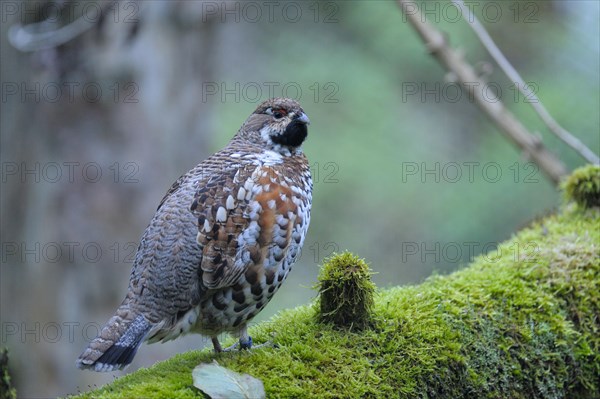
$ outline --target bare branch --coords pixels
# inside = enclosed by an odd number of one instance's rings
[[[94,24],[83,16],[73,22],[55,30],[44,30],[47,25],[47,21],[25,25],[17,24],[10,27],[8,31],[8,40],[11,45],[17,49],[24,52],[35,51],[48,48],[53,48],[66,43],[70,41],[84,32],[91,28]]]
[[[517,85],[518,89],[529,101],[528,101],[542,120],[550,130],[553,133],[566,144],[575,150],[585,159],[589,162],[595,164],[600,164],[600,158],[576,137],[559,125],[557,121],[553,118],[533,91],[524,81],[520,75],[510,63],[492,39],[486,30],[469,8],[465,6],[463,0],[451,0],[455,5],[460,8],[463,14],[467,16],[466,21],[471,27],[488,52],[494,59],[506,75]]]
[[[31,52],[56,47],[64,44],[76,38],[97,24],[98,20],[91,19],[86,15],[82,15],[74,21],[58,28],[54,28],[56,21],[48,19],[37,23],[32,23],[27,25],[15,24],[8,29],[8,40],[11,45],[22,52]],[[100,2],[101,15],[115,6],[115,2]]]
[[[499,98],[491,99],[485,96],[481,88],[486,86],[486,82],[480,78],[471,65],[464,60],[460,52],[451,48],[442,33],[426,22],[413,1],[407,0],[396,0],[410,23],[417,32],[429,50],[445,68],[455,75],[457,80],[475,102],[501,130],[505,135],[539,166],[542,171],[556,184],[566,175],[567,171],[563,163],[554,155],[548,151],[538,137],[530,133],[524,125],[507,109]]]

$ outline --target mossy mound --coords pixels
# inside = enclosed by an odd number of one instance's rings
[[[191,371],[197,364],[215,359],[223,366],[261,379],[269,397],[298,398],[364,398],[600,398],[600,253],[600,211],[596,209],[580,209],[543,219],[499,247],[497,251],[478,258],[469,267],[445,277],[433,277],[418,286],[401,287],[377,292],[373,310],[373,327],[362,331],[344,331],[315,321],[317,306],[313,304],[283,312],[269,322],[258,325],[250,331],[257,344],[273,338],[279,347],[216,355],[208,350],[185,353],[124,377],[98,390],[81,395],[81,398],[195,398],[202,397],[192,385]]]
[[[600,166],[591,164],[577,169],[568,177],[563,186],[566,199],[575,201],[580,206],[585,208],[594,207],[600,207]]]
[[[373,309],[375,286],[371,279],[372,271],[364,260],[349,252],[335,254],[328,258],[321,269],[316,287],[319,291],[318,307],[317,320],[326,323],[330,323],[339,328],[351,330],[361,330],[371,325],[371,313]]]

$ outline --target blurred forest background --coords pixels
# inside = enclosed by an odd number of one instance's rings
[[[335,250],[350,249],[371,263],[378,287],[417,283],[433,273],[447,273],[467,264],[472,256],[492,249],[531,219],[555,208],[562,201],[556,188],[508,142],[465,95],[444,81],[445,71],[432,59],[394,1],[252,2],[149,1],[91,2],[3,1],[0,45],[2,93],[1,114],[1,344],[10,349],[12,374],[20,397],[47,397],[83,391],[134,370],[207,343],[199,336],[190,336],[164,345],[142,346],[132,366],[126,372],[103,374],[78,371],[74,360],[123,299],[137,242],[166,190],[177,177],[226,144],[257,104],[272,95],[298,98],[312,121],[305,150],[312,164],[315,182],[312,223],[302,257],[282,290],[255,321],[266,320],[281,309],[310,302],[320,262]],[[599,1],[481,1],[467,2],[525,80],[534,84],[538,95],[556,119],[597,153],[600,145]],[[538,131],[549,148],[572,170],[585,162],[549,133],[511,82],[498,71],[466,23],[460,19],[448,1],[426,1],[427,19],[447,33],[453,46],[465,49],[466,58],[502,90],[502,100],[533,131]],[[17,26],[48,21],[33,27],[52,32],[83,17],[92,26],[64,44],[49,46],[64,30],[33,44]],[[19,51],[9,43],[9,37],[27,51]]]

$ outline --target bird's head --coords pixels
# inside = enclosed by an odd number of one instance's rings
[[[293,150],[300,146],[307,137],[307,126],[311,122],[297,101],[287,98],[274,98],[261,103],[256,109],[248,118],[243,125],[238,134],[245,139],[258,143],[270,149],[288,151]]]

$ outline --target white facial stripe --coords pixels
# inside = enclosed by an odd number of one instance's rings
[[[274,144],[271,139],[271,135],[272,129],[271,130],[269,126],[264,126],[260,131],[261,137],[263,140],[264,141],[270,145],[272,145]]]

